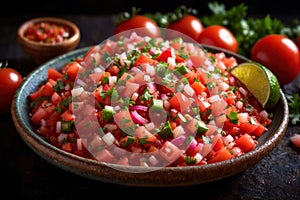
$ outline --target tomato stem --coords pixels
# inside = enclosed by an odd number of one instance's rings
[[[8,61],[6,60],[0,60],[0,68],[6,68],[8,65]]]

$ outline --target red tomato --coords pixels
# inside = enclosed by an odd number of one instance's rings
[[[300,34],[296,39],[296,41],[295,42],[299,49],[300,47]]]
[[[197,42],[204,44],[215,46],[231,51],[236,53],[238,50],[238,43],[235,37],[231,31],[225,27],[220,25],[212,25],[207,27],[202,31],[197,39]]]
[[[290,82],[295,79],[300,71],[300,52],[298,48],[294,42],[286,36],[278,34],[272,34],[264,37],[257,41],[252,48],[251,53],[251,59],[269,68],[277,77],[280,84],[286,84]]]
[[[136,15],[131,18],[127,20],[122,22],[116,26],[114,30],[114,34],[118,34],[124,31],[135,29],[137,29],[133,31],[136,31],[138,35],[145,36],[154,37],[160,37],[161,35],[160,29],[159,28],[155,21],[148,17],[141,15]]]
[[[196,40],[203,29],[203,25],[199,18],[196,17],[192,15],[185,15],[184,17],[178,20],[171,23],[167,26],[167,29],[171,29],[182,33],[188,36],[194,40]],[[169,37],[176,37],[177,34],[172,32],[170,32]]]
[[[12,68],[0,68],[0,113],[4,113],[10,111],[11,103],[13,99],[15,93],[19,86],[23,80],[23,79],[20,73],[16,70]]]
[[[290,137],[291,142],[297,147],[300,148],[300,134],[299,133],[295,133],[294,135]]]

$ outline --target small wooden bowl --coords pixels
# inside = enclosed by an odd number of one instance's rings
[[[50,59],[60,55],[68,52],[76,48],[80,40],[80,31],[78,27],[72,22],[65,19],[52,17],[43,17],[39,18],[34,18],[29,20],[25,22],[18,28],[17,35],[17,40],[19,44],[26,54],[32,58],[37,64],[42,64]],[[58,25],[66,27],[69,29],[70,36],[62,41],[54,43],[48,43],[35,41],[31,40],[25,36],[25,31],[31,26],[41,22],[47,22]]]

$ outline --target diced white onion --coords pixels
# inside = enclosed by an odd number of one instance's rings
[[[168,57],[167,62],[170,66],[176,66],[176,62],[174,57]]]
[[[61,142],[65,139],[67,139],[68,135],[69,134],[61,133],[60,134],[57,138],[58,142],[63,143]]]
[[[75,97],[80,95],[84,90],[82,87],[76,87],[78,88],[73,88],[71,91],[72,96]]]
[[[178,126],[174,129],[173,128],[173,132],[172,130],[174,138],[176,138],[184,134],[185,132],[182,126],[180,125]]]
[[[60,133],[61,131],[61,121],[57,121],[56,126],[56,133]]]
[[[234,141],[234,137],[233,139],[232,135],[228,134],[228,135],[222,137],[222,140],[225,146],[226,146]]]
[[[41,124],[42,126],[46,126],[46,121],[43,119],[41,119]]]
[[[243,102],[241,101],[237,101],[236,103],[236,107],[241,110],[243,107]]]
[[[249,116],[247,112],[242,112],[244,113],[238,113],[238,119],[240,123],[244,123],[248,122],[248,116]]]
[[[147,64],[146,69],[146,73],[150,75],[150,76],[154,76],[155,74],[155,70],[153,66],[149,64]]]
[[[110,86],[114,86],[117,80],[117,76],[110,76],[109,79],[109,84]]]
[[[136,92],[134,92],[131,97],[131,100],[136,101],[139,96],[140,95]]]
[[[79,138],[77,140],[77,148],[78,150],[82,150],[82,140],[83,139]]]
[[[102,138],[105,143],[109,146],[113,144],[115,140],[115,138],[111,132],[109,132],[105,134]]]
[[[187,83],[184,87],[184,91],[190,96],[193,96],[195,92],[192,87],[188,84]]]
[[[200,153],[196,153],[196,155],[194,157],[195,161],[196,159],[196,164],[198,164],[203,158],[203,157]]]
[[[218,95],[214,95],[208,98],[211,103],[215,102],[220,100],[220,96]]]

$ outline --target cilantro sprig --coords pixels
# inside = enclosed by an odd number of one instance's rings
[[[297,93],[292,94],[294,95],[285,94],[286,97],[288,102],[289,110],[289,118],[291,119],[291,123],[295,125],[296,124],[299,122],[300,122],[300,101],[299,94]]]

